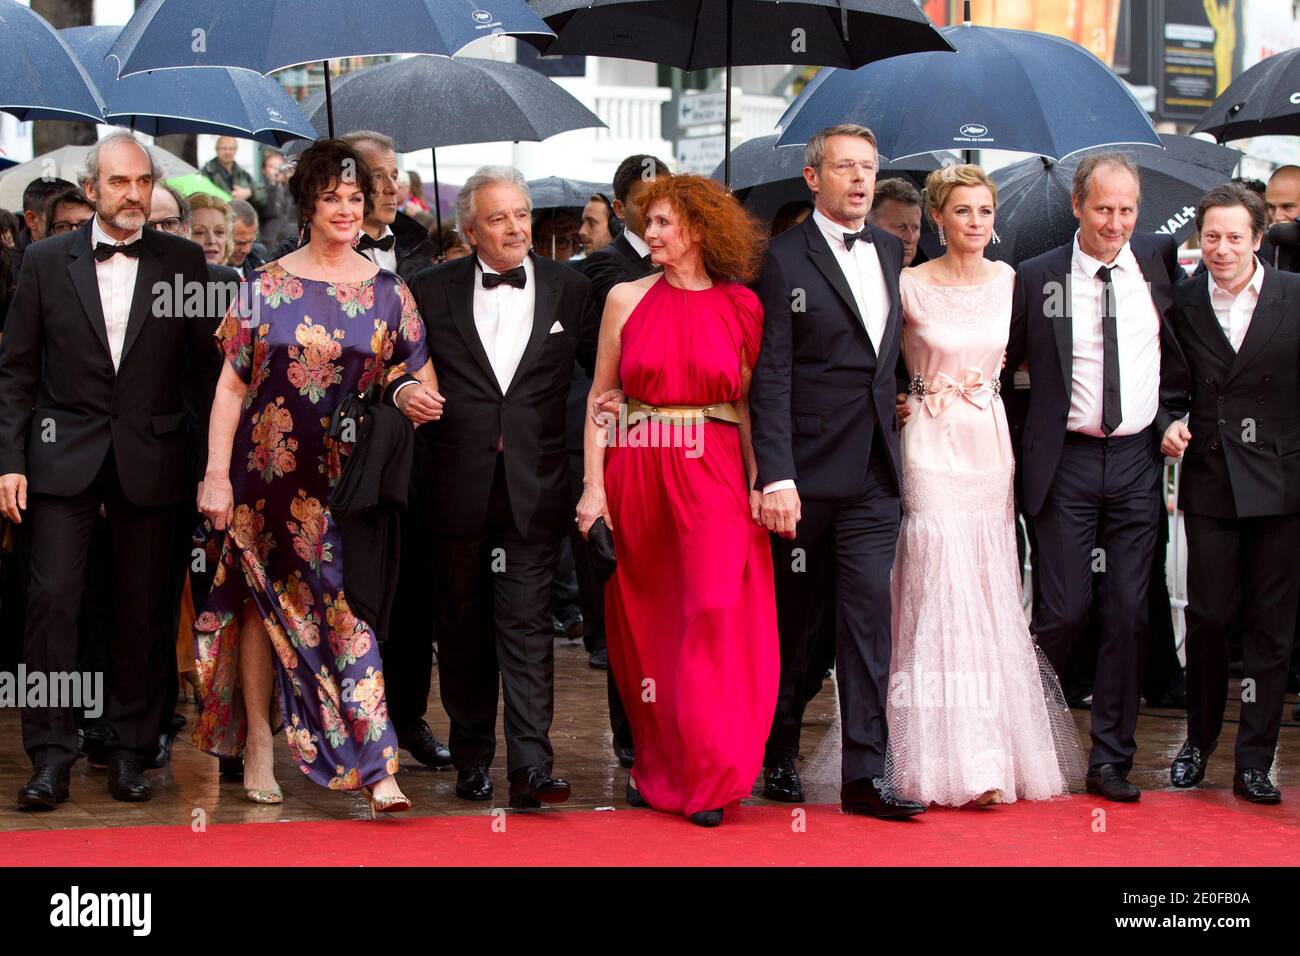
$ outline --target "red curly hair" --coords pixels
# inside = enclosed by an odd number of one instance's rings
[[[652,183],[639,202],[646,219],[655,203],[665,201],[678,214],[686,231],[698,233],[704,267],[712,278],[749,284],[757,277],[766,238],[758,221],[719,183],[703,176],[686,174],[669,176],[660,174]]]

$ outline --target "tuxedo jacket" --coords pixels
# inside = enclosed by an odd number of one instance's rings
[[[1003,383],[1004,389],[1023,360],[1027,358],[1032,388],[1020,443],[1024,509],[1030,516],[1039,513],[1054,479],[1064,443],[1072,397],[1073,346],[1071,277],[1073,249],[1073,242],[1023,262],[1017,269],[1012,314]],[[1158,438],[1173,421],[1186,413],[1187,369],[1171,323],[1173,279],[1180,274],[1176,258],[1176,244],[1172,237],[1155,234],[1133,234],[1129,244],[1147,283],[1160,321],[1161,366],[1158,387],[1161,398],[1152,428],[1152,463],[1161,461]]]
[[[622,232],[610,244],[592,253],[581,262],[580,267],[591,281],[597,317],[602,316],[608,292],[617,284],[642,278],[654,270],[653,266],[648,265],[632,246],[626,237],[626,232]]]
[[[431,265],[435,255],[435,246],[426,229],[410,216],[399,211],[391,227],[394,237],[394,251],[396,255],[396,274],[409,284],[414,276]],[[308,226],[302,233],[301,238],[295,234],[286,238],[271,255],[267,256],[267,261],[280,259],[305,245],[310,240],[311,232]]]
[[[1209,276],[1204,273],[1175,285],[1173,327],[1189,366],[1191,381],[1189,429],[1192,436],[1183,458],[1178,504],[1186,512],[1221,518],[1276,516],[1300,511],[1300,276],[1277,271],[1261,261],[1264,276],[1259,298],[1240,350],[1234,352],[1213,309],[1209,295]]]
[[[531,334],[508,390],[502,392],[475,324],[473,301],[475,285],[480,279],[476,256],[472,255],[423,270],[410,285],[426,327],[430,354],[446,404],[442,418],[419,427],[412,494],[421,498],[435,533],[469,536],[484,527],[496,463],[498,437],[503,441],[506,484],[516,528],[527,541],[561,538],[572,521],[565,436],[565,404],[575,359],[590,373],[594,366],[598,329],[589,282],[578,270],[534,255],[535,303]],[[404,376],[390,386],[389,397],[410,376]]]
[[[94,481],[111,446],[121,487],[131,503],[142,506],[174,504],[192,492],[192,474],[187,466],[186,389],[193,389],[194,377],[189,373],[193,356],[213,348],[212,331],[219,316],[174,314],[174,284],[190,290],[205,283],[209,273],[200,247],[194,242],[146,227],[119,368],[112,364],[91,239],[92,221],[77,230],[33,244],[27,249],[0,350],[0,473],[25,473],[31,492],[61,496],[78,495]],[[155,295],[157,283],[165,284],[166,293]]]
[[[764,312],[763,344],[751,381],[750,400],[759,487],[783,479],[794,479],[801,498],[841,500],[858,493],[866,476],[873,435],[879,429],[897,488],[902,486],[895,400],[907,377],[900,360],[902,317],[899,292],[902,251],[900,240],[880,228],[869,226],[882,268],[890,305],[879,356],[870,340],[841,267],[812,216],[773,239],[765,255],[758,291]]]

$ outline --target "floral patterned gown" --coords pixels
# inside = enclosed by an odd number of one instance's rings
[[[331,415],[346,395],[422,367],[428,358],[422,321],[407,287],[386,270],[362,283],[338,284],[295,277],[274,262],[260,268],[257,281],[246,287],[245,320],[234,306],[218,330],[217,339],[231,365],[248,387],[233,444],[231,475],[235,511],[230,529],[209,539],[210,560],[217,561],[212,592],[194,627],[206,701],[193,740],[200,749],[223,756],[242,752],[247,726],[237,673],[242,607],[251,598],[271,639],[276,660],[275,690],[291,753],[299,768],[321,786],[350,790],[373,784],[398,769],[397,740],[388,718],[380,653],[372,627],[352,614],[345,597],[340,535],[327,504],[350,446],[333,442],[326,434]]]

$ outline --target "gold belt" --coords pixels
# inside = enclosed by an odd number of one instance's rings
[[[729,402],[716,403],[708,406],[657,406],[629,397],[626,400],[628,419],[630,423],[634,415],[648,417],[653,420],[674,424],[688,424],[706,419],[740,425],[741,420],[738,411],[733,403]]]

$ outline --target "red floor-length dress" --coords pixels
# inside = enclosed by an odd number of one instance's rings
[[[617,552],[617,568],[606,589],[609,662],[630,720],[635,750],[634,778],[642,796],[657,810],[685,814],[719,808],[749,795],[762,763],[764,745],[773,718],[780,666],[769,534],[750,519],[746,474],[738,425],[712,421],[696,426],[666,426],[637,435],[633,426],[606,454],[605,481]],[[762,312],[756,296],[742,285],[721,282],[706,290],[681,290],[660,277],[639,302],[622,330],[620,377],[626,395],[650,404],[701,406],[740,398],[742,354],[752,368],[761,342]]]

